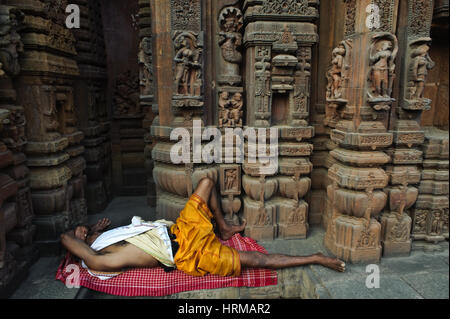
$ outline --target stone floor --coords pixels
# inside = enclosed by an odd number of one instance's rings
[[[300,267],[278,271],[278,285],[258,288],[229,288],[186,292],[164,297],[171,299],[203,299],[207,298],[218,299],[279,298],[361,299],[449,299],[449,246],[447,241],[438,245],[430,246],[415,244],[410,257],[383,258],[378,265],[380,277],[379,288],[368,289],[365,284],[369,274],[366,270],[366,265],[348,265],[346,273],[337,273],[319,266]],[[59,257],[46,257],[38,260],[31,268],[27,278],[10,298],[17,299],[66,299],[79,298],[102,299],[119,298],[85,289],[70,289],[60,282],[54,279],[55,272],[60,261]],[[100,217],[110,217],[113,227],[128,224],[132,216],[137,215],[149,220],[154,220],[155,213],[146,206],[145,197],[121,197],[114,200],[103,214],[90,216],[90,222],[94,222]],[[327,253],[322,243],[324,231],[319,227],[312,227],[308,238],[304,240],[297,240],[261,242],[269,253],[279,253],[301,255],[306,255],[318,252]]]

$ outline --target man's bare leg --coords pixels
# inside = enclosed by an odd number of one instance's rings
[[[325,256],[323,254],[319,253],[309,256],[292,256],[273,254],[268,255],[258,252],[245,252],[239,251],[241,267],[246,268],[280,269],[315,264],[321,265],[328,268],[341,272],[345,272],[345,263],[339,259]]]
[[[228,225],[225,220],[222,212],[214,182],[211,178],[203,178],[199,183],[194,193],[205,201],[213,214],[219,231],[220,238],[223,240],[228,240],[237,233],[241,232],[245,229],[246,225],[246,221],[244,220],[242,225],[236,226]]]

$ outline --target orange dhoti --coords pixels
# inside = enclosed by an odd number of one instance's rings
[[[194,276],[203,276],[207,274],[223,276],[239,276],[241,271],[240,260],[238,251],[222,244],[215,235],[211,221],[213,216],[205,202],[202,198],[195,194],[193,194],[180,214],[175,225],[171,226],[171,231],[176,237],[179,247],[174,259],[177,269],[187,274]]]

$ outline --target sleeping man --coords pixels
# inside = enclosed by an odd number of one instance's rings
[[[103,232],[110,224],[109,220],[105,218],[92,227],[80,226],[73,230],[66,233],[61,236],[62,245],[71,253],[81,259],[84,267],[89,269],[90,273],[102,279],[107,279],[118,274],[128,268],[149,268],[162,266],[167,270],[176,269],[193,276],[202,276],[209,274],[224,276],[239,276],[243,267],[255,268],[278,269],[313,264],[318,264],[340,272],[345,272],[345,263],[338,259],[324,256],[320,253],[309,256],[292,256],[273,254],[268,255],[253,251],[240,251],[222,244],[218,239],[227,240],[237,233],[242,232],[245,228],[246,222],[239,226],[230,226],[225,221],[219,203],[214,181],[208,178],[204,178],[199,183],[195,191],[180,214],[175,223],[162,220],[151,223],[142,221],[139,217],[134,217],[131,225],[117,228],[109,231]],[[211,222],[211,218],[215,218],[217,235]]]

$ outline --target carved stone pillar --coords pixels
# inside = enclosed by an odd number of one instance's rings
[[[243,14],[240,7],[236,5],[226,5],[226,3],[232,1],[223,1],[215,5],[212,9],[218,11],[218,20],[212,23],[216,29],[216,36],[215,51],[219,53],[214,56],[217,62],[216,75],[217,91],[217,125],[224,137],[227,131],[243,129],[245,124],[244,113],[246,109],[242,75],[243,71]],[[235,163],[235,152],[233,148],[231,155],[234,157],[227,160],[225,155],[225,163],[233,163],[219,165],[219,179],[222,208],[225,214],[226,221],[231,224],[240,224],[239,213],[242,207],[241,192],[242,178],[241,165]],[[227,149],[223,147],[222,154],[226,154]],[[237,141],[233,141],[233,145],[236,146]]]
[[[18,103],[22,106],[27,120],[26,131],[28,142],[25,148],[30,169],[30,184],[35,216],[33,221],[37,228],[36,239],[42,254],[56,253],[60,250],[59,241],[60,234],[70,227],[83,221],[86,217],[86,206],[75,201],[84,197],[84,171],[86,163],[82,155],[84,148],[81,144],[84,134],[77,129],[76,108],[73,89],[74,80],[80,73],[74,57],[77,53],[74,45],[76,40],[70,30],[65,27],[65,9],[68,1],[44,0],[46,1],[21,1],[17,6],[25,12],[23,39],[24,51],[20,58],[21,72],[16,81]]]
[[[141,109],[145,115],[143,122],[143,127],[148,133],[144,136],[145,147],[144,151],[145,161],[145,166],[147,177],[147,202],[149,206],[156,207],[156,186],[152,174],[154,165],[151,155],[153,148],[155,142],[150,133],[150,127],[157,113],[154,112],[153,107],[155,101],[154,96],[153,52],[153,48],[152,21],[150,1],[146,0],[139,0],[139,17],[138,21],[140,42],[138,58],[139,68],[140,98]]]
[[[436,243],[448,238],[449,228],[448,223],[449,201],[449,183],[448,179],[449,167],[449,139],[448,132],[440,130],[434,127],[425,128],[425,142],[422,148],[424,159],[422,164],[421,179],[419,187],[419,195],[413,213],[413,223],[412,236],[414,240],[421,240],[427,242]]]
[[[111,162],[110,125],[106,108],[106,85],[107,81],[105,45],[103,35],[103,29],[100,2],[97,0],[79,3],[80,11],[86,22],[81,24],[79,29],[72,30],[76,40],[77,61],[80,72],[80,78],[75,82],[74,87],[75,102],[79,128],[86,135],[82,143],[84,150],[83,156],[86,161],[86,175],[87,179],[86,190],[86,198],[78,198],[75,205],[87,205],[88,213],[93,214],[101,212],[112,198],[111,189]]]
[[[193,132],[193,123],[204,125],[203,117],[205,104],[204,80],[205,76],[205,48],[204,36],[205,26],[202,17],[206,16],[205,10],[207,6],[206,2],[195,0],[184,1],[178,0],[165,1],[161,0],[152,0],[151,5],[151,12],[154,42],[153,53],[153,62],[158,67],[154,69],[155,90],[156,94],[153,108],[156,114],[150,130],[152,136],[156,142],[152,150],[152,158],[154,162],[153,177],[155,181],[157,198],[156,209],[158,217],[172,220],[176,219],[202,177],[208,176],[218,182],[218,168],[212,165],[203,165],[201,150],[192,148],[194,138],[198,140],[200,146],[203,131]],[[182,151],[189,151],[189,160],[176,164],[171,161],[170,152],[176,141],[170,139],[171,133],[175,128],[185,128],[189,136],[179,136],[190,146]]]
[[[393,136],[388,130],[388,114],[394,100],[392,96],[393,82],[395,78],[395,61],[398,50],[398,44],[395,31],[398,1],[391,0],[365,1],[348,1],[350,15],[346,16],[345,27],[345,38],[333,52],[332,63],[327,75],[329,82],[327,93],[327,124],[335,127],[331,133],[331,139],[339,145],[330,153],[337,162],[329,169],[328,175],[333,184],[328,187],[328,196],[332,206],[332,215],[327,224],[327,229],[324,241],[326,247],[339,258],[351,262],[377,262],[381,256],[381,225],[376,218],[385,206],[388,197],[382,190],[388,185],[389,177],[382,166],[388,163],[391,158],[382,150],[392,144]],[[374,16],[369,19],[367,11]]]
[[[24,149],[27,142],[25,134],[26,121],[23,107],[17,104],[17,93],[14,86],[13,79],[20,73],[20,66],[18,58],[18,54],[22,52],[23,46],[19,32],[22,26],[24,16],[23,12],[13,7],[0,5],[0,124],[0,296],[5,296],[4,292],[9,290],[9,285],[14,285],[15,277],[24,272],[30,263],[36,257],[37,251],[33,245],[33,237],[37,228],[32,224],[33,214],[33,208],[31,200],[29,182],[29,170],[26,164],[27,159],[24,153]]]
[[[244,46],[246,50],[245,77],[245,85],[247,110],[246,123],[249,128],[274,128],[278,132],[279,146],[275,154],[267,148],[267,154],[257,154],[268,159],[279,154],[278,170],[272,175],[261,173],[262,163],[252,164],[249,160],[249,151],[255,142],[248,140],[245,156],[243,186],[245,192],[243,214],[247,221],[246,235],[257,239],[294,238],[305,238],[308,230],[308,205],[304,198],[311,188],[310,174],[313,168],[309,158],[312,152],[312,145],[310,140],[314,135],[314,128],[309,125],[309,116],[311,81],[312,48],[318,40],[317,29],[314,23],[318,16],[317,1],[245,1],[244,6],[244,20],[246,24],[244,39]],[[270,129],[258,130],[258,134],[265,134],[268,141]]]
[[[435,65],[428,54],[430,40],[429,35],[433,9],[433,1],[425,0],[411,0],[402,2],[400,6],[399,31],[399,41],[404,58],[400,66],[400,87],[398,102],[392,110],[390,129],[394,138],[392,147],[387,151],[391,158],[391,164],[387,166],[387,171],[390,176],[390,185],[386,190],[389,196],[389,204],[381,217],[382,231],[383,255],[387,256],[408,255],[411,249],[410,231],[412,224],[410,208],[415,205],[418,195],[418,185],[421,179],[419,166],[423,160],[422,152],[419,147],[424,141],[424,133],[420,126],[420,120],[422,111],[430,108],[431,101],[423,96],[427,72]]]

